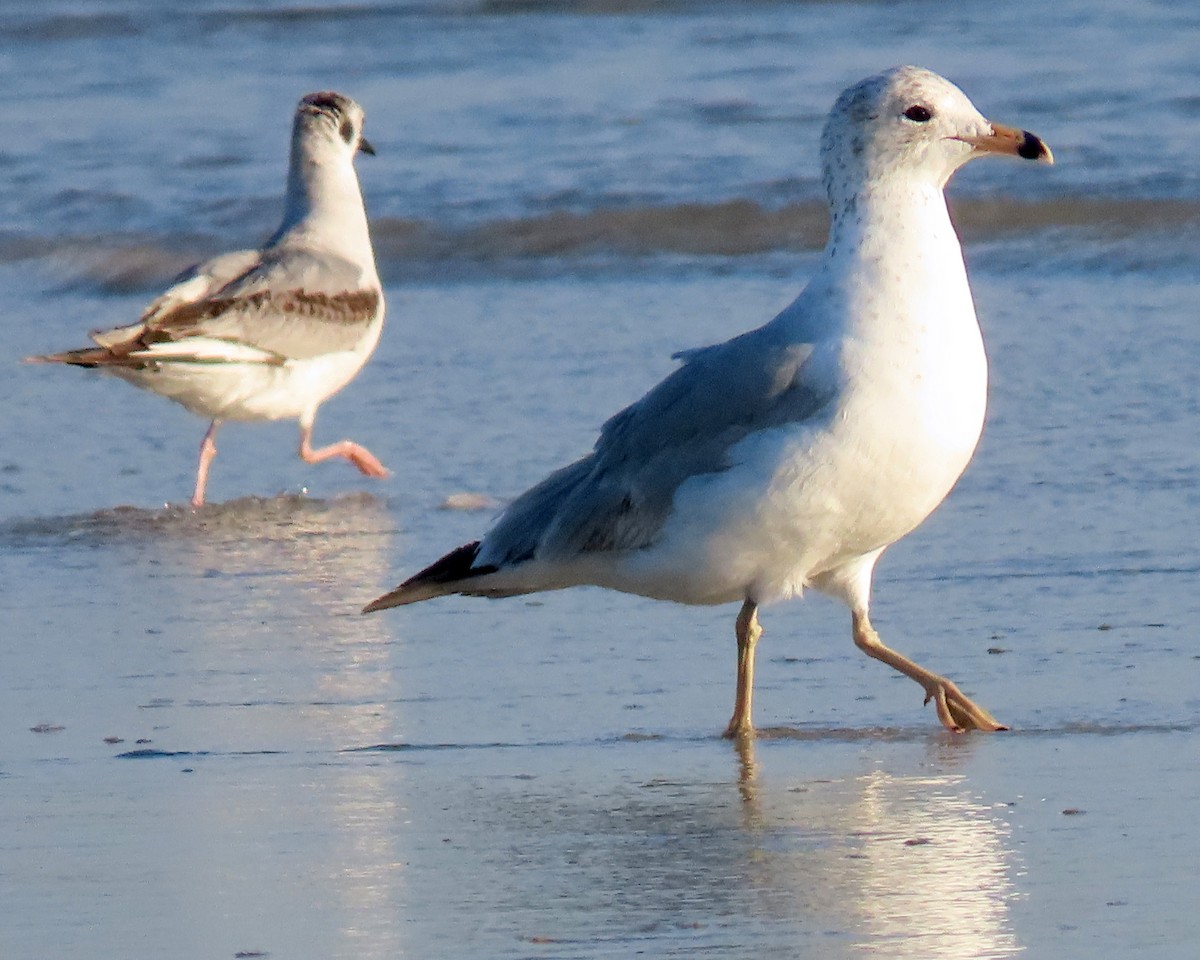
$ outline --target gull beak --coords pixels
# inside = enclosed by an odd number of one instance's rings
[[[372,144],[364,137],[360,137],[360,141],[358,151],[372,156],[376,155],[376,151]]]
[[[981,152],[1010,155],[1051,165],[1054,161],[1050,148],[1038,137],[1030,132],[998,124],[993,124],[991,134],[979,136],[964,136],[956,138],[962,140]]]

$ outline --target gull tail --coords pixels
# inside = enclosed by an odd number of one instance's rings
[[[57,363],[93,368],[105,365],[120,364],[120,360],[108,349],[101,347],[81,349],[46,355],[41,355],[25,357],[23,362],[32,364]]]
[[[91,368],[110,366],[140,366],[145,364],[143,359],[132,360],[130,355],[144,345],[141,338],[145,331],[145,324],[138,323],[108,330],[96,330],[89,334],[97,346],[89,347],[50,354],[25,357],[24,363],[58,363]]]
[[[496,572],[498,568],[490,565],[481,567],[472,566],[479,553],[480,541],[475,541],[455,549],[387,593],[365,606],[362,612],[367,613],[456,593],[470,593],[469,580]]]

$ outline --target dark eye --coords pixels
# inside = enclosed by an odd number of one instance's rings
[[[353,125],[349,119],[344,119],[339,129],[339,133],[341,137],[348,145],[353,143],[354,131]]]
[[[928,122],[932,117],[932,112],[926,107],[919,105],[912,105],[904,113],[905,117],[915,122],[922,123]]]

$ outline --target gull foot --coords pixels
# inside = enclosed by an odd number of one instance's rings
[[[934,702],[939,720],[950,732],[961,733],[970,730],[977,730],[990,732],[1003,731],[1009,728],[1000,723],[987,711],[973,702],[951,681],[940,678],[926,688],[925,703]]]
[[[380,479],[388,477],[390,473],[376,457],[365,448],[353,443],[348,443],[347,450],[345,456],[361,473],[367,476]]]
[[[734,716],[721,736],[725,739],[741,741],[754,738],[755,734],[755,729],[751,722],[746,718],[741,718]]]
[[[306,463],[314,464],[333,458],[344,458],[365,475],[374,478],[385,478],[391,474],[369,450],[349,440],[344,440],[316,450],[311,449],[307,434],[302,439],[299,454]]]

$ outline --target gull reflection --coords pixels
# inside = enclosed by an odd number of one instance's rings
[[[1007,829],[968,792],[963,776],[897,777],[879,771],[861,779],[862,795],[856,809],[862,829],[861,940],[873,955],[904,960],[935,955],[980,958],[1011,957],[1018,949],[1007,915],[1013,894],[1006,847]]]
[[[749,861],[751,886],[758,894],[754,907],[774,916],[804,917],[869,956],[901,960],[939,956],[1006,959],[1020,952],[1008,911],[1014,896],[1008,826],[994,809],[973,796],[967,778],[960,773],[896,774],[879,769],[863,776],[795,783],[784,792],[758,782],[754,740],[737,743],[737,779],[746,829],[759,838],[762,847]],[[953,770],[962,754],[936,739],[927,758],[929,768]]]
[[[295,913],[286,884],[263,889],[256,881],[259,855],[304,864],[305,875],[320,877],[321,897],[305,909],[303,927],[353,945],[357,957],[394,957],[404,953],[393,905],[403,898],[393,771],[345,748],[393,739],[399,698],[386,620],[360,617],[346,585],[383,584],[389,575],[395,521],[379,498],[359,494],[322,501],[299,496],[244,498],[195,510],[171,506],[163,510],[115,509],[89,515],[28,521],[0,531],[7,538],[65,541],[81,555],[120,571],[108,601],[121,607],[128,622],[130,643],[141,643],[145,682],[155,695],[142,703],[156,725],[155,744],[202,758],[206,788],[186,793],[188,834],[218,853],[189,860],[189,896],[213,916],[255,901],[265,915]]]
[[[262,632],[262,649],[270,650],[274,676],[296,676],[302,689],[290,691],[278,720],[304,733],[303,748],[321,750],[320,776],[313,776],[304,803],[331,834],[313,848],[325,858],[308,864],[328,878],[329,922],[340,927],[342,943],[354,943],[361,957],[391,957],[404,952],[399,930],[391,921],[402,883],[395,825],[400,815],[392,774],[385,767],[342,752],[345,748],[384,741],[394,737],[398,691],[391,663],[388,625],[358,615],[357,605],[347,602],[347,585],[383,582],[389,574],[393,522],[383,501],[364,494],[321,502],[302,497],[246,498],[189,514],[182,526],[202,525],[202,529],[175,539],[193,582],[212,589],[215,581],[237,585],[226,592],[213,643],[245,645],[245,632]],[[243,625],[242,635],[228,629],[232,621]]]
[[[1002,813],[977,800],[958,764],[939,765],[940,745],[928,751],[920,741],[884,743],[865,739],[862,752],[843,743],[798,745],[761,739],[737,742],[732,756],[723,744],[661,746],[629,760],[657,773],[639,781],[615,779],[609,766],[574,760],[563,774],[549,761],[538,778],[505,791],[474,793],[458,815],[480,821],[471,841],[481,849],[467,902],[486,895],[491,910],[515,936],[531,932],[593,951],[631,943],[648,955],[685,955],[684,944],[714,955],[819,958],[861,955],[899,960],[921,957],[1010,958],[1021,950],[1011,924],[1012,854]],[[872,772],[863,774],[863,754],[871,758]]]

